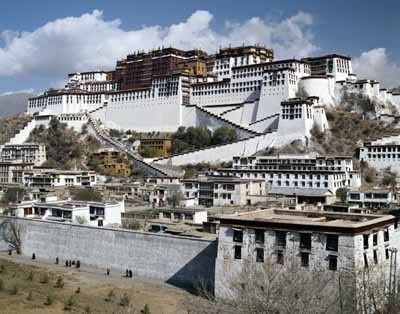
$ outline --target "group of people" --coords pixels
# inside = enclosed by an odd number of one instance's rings
[[[124,277],[128,278],[132,278],[133,276],[133,274],[132,270],[126,269],[126,276]]]

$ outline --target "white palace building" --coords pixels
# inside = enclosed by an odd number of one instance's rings
[[[203,126],[213,130],[224,125],[237,129],[240,140],[250,140],[248,147],[244,149],[243,142],[231,151],[225,150],[216,153],[229,159],[240,151],[248,155],[271,145],[282,145],[297,139],[307,141],[313,126],[317,124],[323,132],[328,126],[324,107],[338,104],[344,92],[362,94],[385,106],[390,103],[400,108],[400,95],[381,89],[379,83],[373,80],[358,80],[352,69],[351,57],[335,54],[300,59],[274,60],[273,50],[260,46],[242,46],[222,48],[213,56],[199,50],[185,51],[173,48],[166,48],[145,52],[134,53],[117,62],[115,70],[75,73],[69,74],[65,88],[47,91],[29,100],[27,113],[35,115],[36,124],[46,117],[54,116],[78,129],[89,121],[98,121],[103,128],[131,129],[139,132],[162,131],[174,132],[181,126]],[[177,165],[187,162],[187,159],[173,159],[167,161]],[[193,155],[194,162],[203,159]],[[157,160],[161,165],[167,160]]]

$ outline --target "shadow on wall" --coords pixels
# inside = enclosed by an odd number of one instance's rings
[[[201,252],[185,265],[182,268],[166,281],[169,284],[182,288],[191,292],[196,292],[200,289],[205,289],[209,292],[214,293],[215,267],[215,263],[217,255],[217,241],[214,241]]]

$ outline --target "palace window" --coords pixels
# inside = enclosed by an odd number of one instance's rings
[[[338,235],[327,235],[326,250],[334,251],[338,251],[338,239],[339,241]]]
[[[329,270],[336,271],[337,269],[337,256],[331,255],[328,257],[329,263]]]
[[[240,260],[241,258],[241,246],[235,246],[234,249],[234,259]]]
[[[256,251],[256,262],[264,262],[264,249],[262,248],[257,248]]]
[[[238,242],[242,243],[243,241],[243,230],[238,229],[234,229],[233,232],[233,240],[234,242]]]
[[[265,232],[264,230],[256,229],[255,232],[255,242],[260,244],[264,244],[265,240]]]
[[[300,248],[302,249],[311,250],[311,234],[309,233],[300,233]]]
[[[286,232],[284,231],[277,231],[275,232],[276,234],[276,245],[280,247],[286,247]]]
[[[301,266],[304,267],[308,267],[309,265],[309,255],[311,255],[307,252],[301,252]]]

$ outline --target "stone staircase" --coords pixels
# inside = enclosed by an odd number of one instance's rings
[[[254,131],[247,127],[242,125],[237,124],[225,118],[224,117],[213,113],[204,108],[197,105],[190,105],[193,106],[198,110],[205,113],[210,116],[214,118],[223,122],[233,128],[247,133],[248,137],[256,135],[260,135],[261,133]]]
[[[32,130],[36,127],[36,123],[35,119],[33,119],[30,121],[11,138],[6,144],[14,144],[12,145],[18,144],[22,144],[27,141]]]
[[[174,167],[166,165],[159,165],[155,163],[148,163],[144,161],[143,157],[129,149],[122,143],[114,139],[105,131],[97,120],[91,116],[91,113],[86,113],[88,120],[89,126],[93,129],[95,137],[103,143],[112,147],[116,149],[121,152],[125,153],[132,158],[134,163],[135,167],[139,168],[145,171],[148,175],[163,176],[167,176],[182,177],[184,173],[181,169]]]

